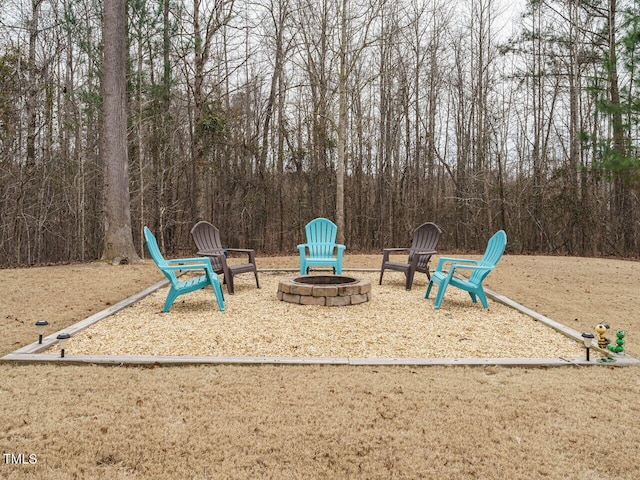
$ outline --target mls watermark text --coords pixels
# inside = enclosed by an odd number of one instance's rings
[[[3,453],[3,463],[11,465],[33,465],[37,464],[38,459],[36,454],[18,453]]]

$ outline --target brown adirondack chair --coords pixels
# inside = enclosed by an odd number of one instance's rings
[[[223,273],[223,283],[226,283],[229,294],[234,294],[234,276],[242,273],[253,272],[256,280],[257,288],[260,288],[255,260],[255,254],[253,249],[224,248],[221,242],[218,228],[205,221],[200,221],[191,229],[191,234],[198,250],[197,254],[201,256],[209,257],[213,268],[217,274]],[[247,263],[232,265],[227,264],[227,254],[238,253],[247,255]]]
[[[404,272],[406,279],[406,290],[411,290],[414,277],[416,271],[426,273],[428,279],[430,280],[429,266],[428,266],[431,256],[436,253],[436,249],[442,230],[435,223],[428,222],[415,229],[412,242],[411,247],[407,248],[385,248],[383,251],[383,258],[381,267],[379,284],[381,285],[383,276],[385,270],[392,270]],[[408,252],[408,263],[392,262],[389,258],[391,254],[397,254],[403,252]]]

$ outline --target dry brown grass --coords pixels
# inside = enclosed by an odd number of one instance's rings
[[[0,465],[0,477],[44,479],[226,479],[393,478],[518,479],[636,479],[640,446],[640,369],[607,367],[546,369],[442,367],[256,366],[209,366],[158,368],[0,365],[0,453],[36,453],[36,465]],[[487,286],[578,330],[586,330],[603,321],[627,330],[628,352],[638,357],[640,325],[637,309],[640,264],[614,260],[507,256],[488,280]],[[0,271],[1,324],[0,353],[7,353],[33,340],[33,321],[46,317],[57,331],[159,279],[153,265],[118,267],[90,265]],[[364,262],[376,267],[380,257],[347,257],[347,262]],[[258,259],[260,268],[270,267],[271,259]],[[275,259],[280,264],[296,259]]]

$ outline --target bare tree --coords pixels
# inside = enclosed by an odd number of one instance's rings
[[[349,82],[364,50],[370,46],[376,39],[370,37],[371,28],[378,15],[379,7],[376,2],[369,3],[362,8],[352,9],[349,0],[342,0],[340,8],[340,40],[337,53],[338,59],[338,112],[337,135],[336,198],[336,223],[338,228],[337,239],[338,243],[345,244],[345,206],[344,202],[345,188],[345,172],[347,160],[347,134],[349,106],[347,102]]]
[[[105,185],[104,195],[105,201],[105,243],[102,259],[114,263],[128,263],[140,261],[133,243],[131,224],[127,145],[126,79],[127,48],[126,35],[126,0],[104,0],[103,41],[104,45],[103,96],[103,118],[101,151],[104,163],[105,173],[104,181]]]
[[[208,219],[207,183],[210,178],[209,171],[210,160],[208,156],[211,143],[218,132],[219,120],[217,116],[215,99],[211,99],[206,83],[208,63],[210,59],[213,39],[229,21],[232,17],[234,6],[234,0],[222,0],[214,2],[212,10],[200,0],[193,0],[193,82],[191,86],[193,98],[193,157],[194,175],[193,179],[194,205],[193,216],[197,219]]]
[[[191,250],[190,227],[201,216],[217,223],[227,240],[266,252],[293,252],[310,217],[333,215],[351,249],[371,250],[405,241],[414,227],[433,220],[444,229],[441,248],[483,248],[490,229],[506,228],[512,250],[592,254],[636,255],[640,237],[638,181],[638,76],[637,5],[619,1],[532,0],[519,38],[498,54],[495,0],[471,0],[467,2],[360,0],[225,0],[205,1],[133,0],[125,45],[123,19],[114,35],[113,10],[122,15],[124,2],[111,0],[106,4],[104,38],[100,39],[102,0],[3,0],[0,22],[0,264],[94,259],[115,250],[113,235],[129,249],[131,235],[140,254],[143,224],[154,227],[163,250],[170,254]],[[128,64],[129,96],[124,93],[124,73]],[[130,251],[108,256],[136,259]],[[114,47],[121,65],[114,71]]]

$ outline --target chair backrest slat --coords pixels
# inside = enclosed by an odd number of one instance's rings
[[[502,256],[506,247],[507,239],[506,233],[502,230],[500,230],[493,235],[488,242],[486,250],[482,258],[478,261],[479,266],[489,267],[485,270],[477,270],[470,276],[469,281],[475,284],[481,283],[485,277],[489,274],[492,268],[495,267]]]
[[[412,262],[414,252],[419,251],[432,251],[436,249],[442,231],[438,226],[430,222],[428,222],[415,229],[412,242],[409,253],[409,263]],[[418,263],[418,268],[425,268],[428,258],[427,256],[421,256]]]
[[[335,241],[337,233],[337,226],[332,222],[325,218],[317,218],[308,223],[305,227],[306,238],[309,249],[309,253],[311,257],[327,257],[332,255],[335,244]]]
[[[160,252],[156,239],[152,232],[145,225],[144,230],[144,235],[148,250],[152,259],[163,273],[173,285],[176,285],[178,281],[175,272],[166,268],[168,267],[168,263]]]
[[[219,253],[223,253],[223,249],[218,228],[205,221],[200,221],[192,228],[191,233],[198,250],[214,252]]]
[[[192,228],[191,233],[193,239],[199,252],[207,252],[216,255],[224,255],[224,250],[220,238],[219,229],[208,222],[204,221],[200,221]],[[222,263],[220,259],[212,255],[211,259],[214,270],[219,271],[222,267]]]

